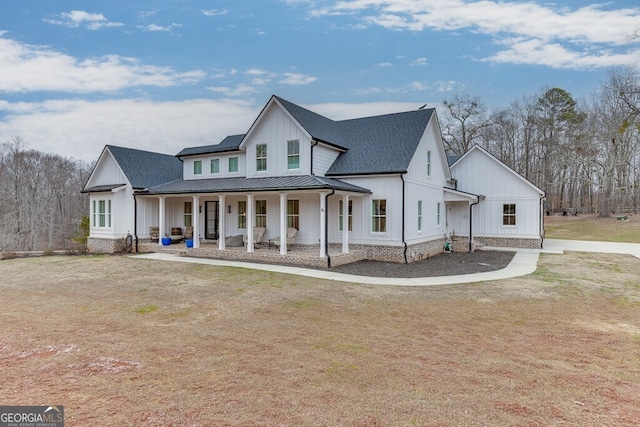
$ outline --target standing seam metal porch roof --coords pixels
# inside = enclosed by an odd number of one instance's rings
[[[370,194],[370,190],[334,179],[321,177],[313,175],[297,175],[293,176],[251,178],[237,177],[186,180],[182,179],[163,184],[136,193],[153,195],[176,194],[213,193],[233,193],[279,191],[308,190],[320,190],[325,189]]]

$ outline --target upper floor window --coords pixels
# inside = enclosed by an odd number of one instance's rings
[[[417,205],[418,210],[417,215],[418,213],[418,218],[417,216],[418,222],[418,230],[419,232],[422,231],[422,200],[418,200],[418,207]]]
[[[516,224],[516,204],[503,204],[503,225],[515,226]]]
[[[267,171],[267,144],[257,144],[256,147],[256,171]]]
[[[200,160],[195,160],[193,166],[193,171],[194,175],[197,175],[202,174],[202,161]]]
[[[287,227],[291,227],[295,228],[299,230],[299,200],[287,200]]]
[[[286,143],[288,144],[288,152],[287,150],[288,161],[287,165],[288,169],[299,169],[300,167],[299,143],[299,140],[290,140]]]
[[[372,201],[372,232],[386,232],[386,199],[376,199]]]
[[[192,226],[192,202],[184,202],[184,226],[187,227]]]
[[[353,207],[352,200],[348,200],[347,215],[347,231],[353,231],[352,224],[353,226]],[[339,200],[339,231],[343,231],[344,223],[344,205],[343,200]]]
[[[255,220],[255,227],[266,227],[267,222],[266,219],[267,209],[266,200],[256,200],[255,205],[256,205]]]
[[[212,159],[210,165],[211,172],[212,174],[219,173],[219,159]]]
[[[238,170],[238,157],[230,157],[229,160],[229,172],[237,172]]]
[[[247,202],[244,200],[240,200],[242,201],[238,201],[238,229],[245,229],[247,228],[246,221]]]
[[[431,152],[429,149],[427,152],[427,176],[431,176],[432,163],[431,156]]]

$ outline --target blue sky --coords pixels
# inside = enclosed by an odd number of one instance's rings
[[[96,159],[105,143],[174,154],[184,147],[216,143],[229,134],[244,133],[273,93],[335,119],[410,110],[425,104],[436,106],[453,94],[462,92],[481,97],[489,107],[500,107],[550,86],[569,90],[575,98],[588,97],[606,77],[607,70],[614,66],[640,66],[640,5],[634,0],[601,2],[577,1],[356,0],[193,0],[133,1],[5,0],[0,5],[0,143],[18,135],[27,141],[30,148],[88,161]]]

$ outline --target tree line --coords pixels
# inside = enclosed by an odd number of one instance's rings
[[[76,245],[73,238],[77,236],[84,216],[88,215],[88,197],[80,193],[88,178],[91,168],[89,164],[52,154],[47,154],[27,148],[27,143],[19,137],[14,137],[0,146],[0,252],[66,249],[74,249]]]
[[[507,106],[490,111],[480,97],[460,93],[444,101],[443,134],[448,155],[461,155],[474,144],[479,144],[517,172],[546,192],[546,209],[548,213],[594,212],[604,217],[620,211],[637,213],[640,206],[640,75],[634,67],[610,69],[604,82],[588,99],[576,101],[567,90],[559,88],[543,88],[537,93],[515,101]]]

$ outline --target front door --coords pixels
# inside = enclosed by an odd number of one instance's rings
[[[205,201],[205,239],[218,240],[219,236],[219,201]]]

